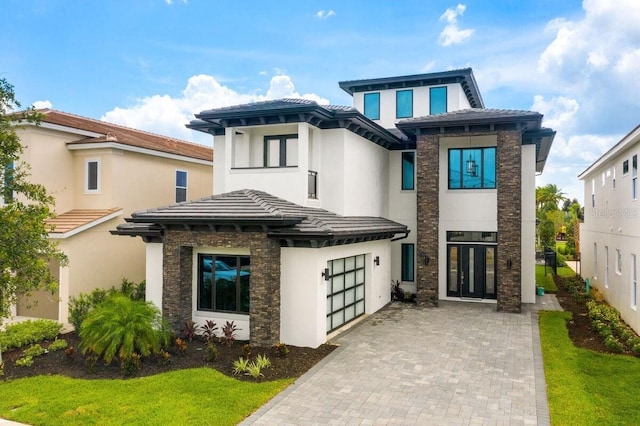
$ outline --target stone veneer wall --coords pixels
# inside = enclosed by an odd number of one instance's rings
[[[497,278],[498,283],[497,310],[516,313],[521,312],[521,298],[522,224],[521,141],[521,130],[512,131],[497,131],[497,140],[496,176],[497,186],[497,213],[498,217],[497,230],[498,239]],[[533,262],[533,258],[528,260]]]
[[[416,281],[416,298],[419,306],[438,306],[438,283],[439,279],[438,272],[438,238],[439,216],[439,137],[435,135],[417,137],[416,161],[417,175],[417,216]],[[426,256],[430,257],[428,266],[425,261]]]
[[[192,298],[194,282],[193,275],[193,248],[202,246],[249,249],[251,270],[250,295],[250,338],[252,343],[259,345],[272,345],[280,341],[280,247],[277,241],[272,240],[263,232],[227,232],[181,231],[167,230],[164,239],[163,260],[164,264],[163,277],[164,284],[163,295],[163,313],[174,330],[181,329],[185,321],[192,318],[193,304]]]

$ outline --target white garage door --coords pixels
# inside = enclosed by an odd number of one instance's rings
[[[345,258],[332,260],[328,262],[327,266],[329,270],[327,285],[327,308],[326,329],[328,333],[338,328],[361,315],[365,314],[365,255],[358,255]]]

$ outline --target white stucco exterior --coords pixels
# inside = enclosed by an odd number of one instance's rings
[[[622,317],[636,332],[640,332],[640,314],[638,307],[640,300],[640,291],[637,287],[638,264],[640,257],[640,204],[637,185],[634,199],[634,181],[633,156],[640,157],[640,125],[627,135],[578,177],[584,182],[584,222],[580,227],[581,274],[583,278],[589,278],[592,286],[602,293],[607,302],[619,310]],[[627,161],[628,171],[624,172],[624,161]]]

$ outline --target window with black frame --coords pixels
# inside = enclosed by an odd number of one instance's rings
[[[449,189],[496,189],[496,147],[483,147],[481,148],[461,148],[449,149],[448,186]]]
[[[249,313],[250,265],[250,256],[232,255],[199,254],[197,259],[198,265],[198,280],[197,309],[203,311],[218,311],[240,313]]]

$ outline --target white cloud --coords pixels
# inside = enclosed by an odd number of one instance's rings
[[[326,10],[320,10],[314,15],[319,19],[324,20],[336,15],[336,13],[332,10],[324,11]]]
[[[440,32],[439,41],[443,46],[447,46],[461,43],[470,37],[474,33],[474,29],[459,29],[457,21],[459,16],[463,15],[466,9],[466,5],[459,4],[454,8],[448,8],[438,20],[447,24],[441,33]]]
[[[542,95],[535,95],[532,110],[539,112],[544,115],[544,126],[557,130],[566,132],[572,130],[575,122],[575,117],[579,110],[579,105],[577,100],[564,97],[557,97],[546,100]]]
[[[165,0],[165,2],[167,5],[171,5],[175,2],[172,0]],[[188,0],[181,0],[182,3],[187,4],[188,2]]]
[[[240,93],[227,86],[221,85],[214,77],[207,75],[196,75],[189,78],[187,84],[180,97],[172,97],[168,95],[154,95],[138,99],[134,105],[129,107],[117,107],[101,116],[102,120],[177,138],[210,144],[211,138],[205,134],[189,130],[184,126],[194,118],[194,114],[205,110],[240,104],[283,98],[300,98],[313,100],[321,104],[329,104],[328,100],[312,93],[301,94],[297,92],[291,78],[286,75],[277,75],[272,78],[265,96],[258,93]]]
[[[52,104],[49,100],[45,100],[43,101],[36,101],[32,104],[34,108],[39,109],[50,109],[52,108]]]

